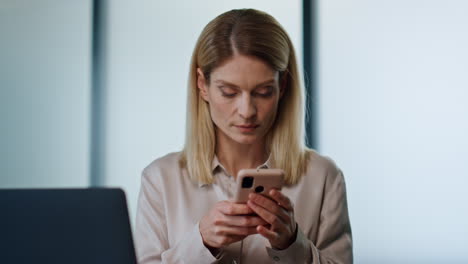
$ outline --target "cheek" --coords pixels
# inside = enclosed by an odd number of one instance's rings
[[[218,124],[226,122],[229,115],[229,106],[228,104],[212,101],[210,104],[210,108],[211,116],[213,120],[216,124]]]
[[[276,100],[271,102],[270,102],[267,104],[263,105],[260,111],[259,110],[259,114],[263,115],[260,118],[267,120],[271,120],[270,121],[275,119],[277,113],[278,103]]]

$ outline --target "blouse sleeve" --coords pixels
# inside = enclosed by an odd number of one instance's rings
[[[298,226],[295,242],[289,248],[282,250],[277,250],[267,247],[268,256],[276,263],[323,263],[346,264],[353,263],[352,244],[352,236],[347,206],[346,190],[344,178],[340,170],[334,175],[328,175],[324,188],[325,190],[320,218],[318,236],[315,244],[312,242],[311,238],[307,237]]]
[[[313,259],[313,263],[342,263],[344,264],[353,263],[352,242],[352,235],[347,203],[345,182],[342,171],[338,170],[328,174],[325,186],[325,190],[320,219],[319,229],[316,244],[310,242]]]
[[[194,225],[184,238],[172,245],[169,244],[167,232],[167,224],[165,214],[164,201],[163,203],[164,196],[162,182],[156,182],[160,177],[154,177],[150,179],[146,169],[142,176],[141,187],[139,195],[135,231],[135,240],[138,262],[140,264],[177,263],[199,263],[214,262],[217,260],[203,244],[201,236],[199,232],[198,224]]]

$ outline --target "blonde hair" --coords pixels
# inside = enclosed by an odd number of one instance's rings
[[[240,9],[229,11],[220,15],[206,25],[198,39],[191,60],[188,88],[187,108],[186,139],[180,162],[183,167],[187,168],[189,176],[193,181],[201,183],[213,183],[213,177],[211,165],[215,154],[216,139],[215,134],[215,127],[212,121],[208,105],[202,98],[197,87],[197,68],[201,69],[207,81],[210,82],[210,73],[223,62],[233,56],[235,52],[244,55],[252,56],[261,59],[282,75],[280,83],[285,82],[286,86],[279,103],[276,119],[266,137],[266,141],[272,167],[284,169],[285,173],[285,183],[290,184],[295,184],[305,172],[310,151],[305,147],[303,127],[304,120],[303,109],[302,82],[298,71],[296,57],[292,43],[286,32],[274,18],[266,13],[252,9]]]

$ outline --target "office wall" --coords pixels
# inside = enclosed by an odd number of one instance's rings
[[[88,166],[89,160],[90,59],[91,17],[91,1],[54,0],[34,1],[5,1],[0,1],[0,163],[0,188],[35,187],[80,187],[87,186],[89,182]]]
[[[127,194],[133,222],[136,209],[137,196],[140,188],[140,175],[143,168],[156,158],[168,153],[181,150],[184,142],[186,91],[190,57],[197,38],[203,27],[217,15],[234,8],[252,7],[266,11],[276,17],[289,33],[298,51],[300,57],[302,53],[301,40],[302,31],[301,1],[213,1],[167,1],[150,1],[108,1],[107,15],[107,59],[104,63],[105,70],[107,123],[106,128],[105,170],[104,181],[108,186],[123,186]]]
[[[322,153],[332,156],[344,171],[347,182],[350,214],[354,236],[356,263],[467,263],[468,227],[468,197],[465,192],[468,181],[468,79],[468,30],[468,1],[383,0],[379,1],[364,0],[348,1],[328,0],[319,2],[318,14],[319,38],[318,78],[319,96],[319,148]]]

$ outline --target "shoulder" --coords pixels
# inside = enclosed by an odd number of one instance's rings
[[[303,188],[307,188],[311,193],[314,193],[322,197],[342,197],[342,195],[346,193],[346,186],[343,174],[341,170],[332,158],[320,154],[315,151],[310,151],[308,159],[306,172],[303,176],[299,185]]]
[[[316,179],[319,178],[325,182],[338,178],[343,177],[342,174],[341,169],[338,167],[333,159],[327,156],[322,155],[317,152],[313,150],[308,150],[308,156],[307,167],[305,175],[307,177],[312,177]]]
[[[142,176],[144,180],[152,181],[163,180],[171,175],[175,174],[180,173],[181,169],[180,164],[181,152],[173,152],[154,160],[147,166],[143,169]]]

